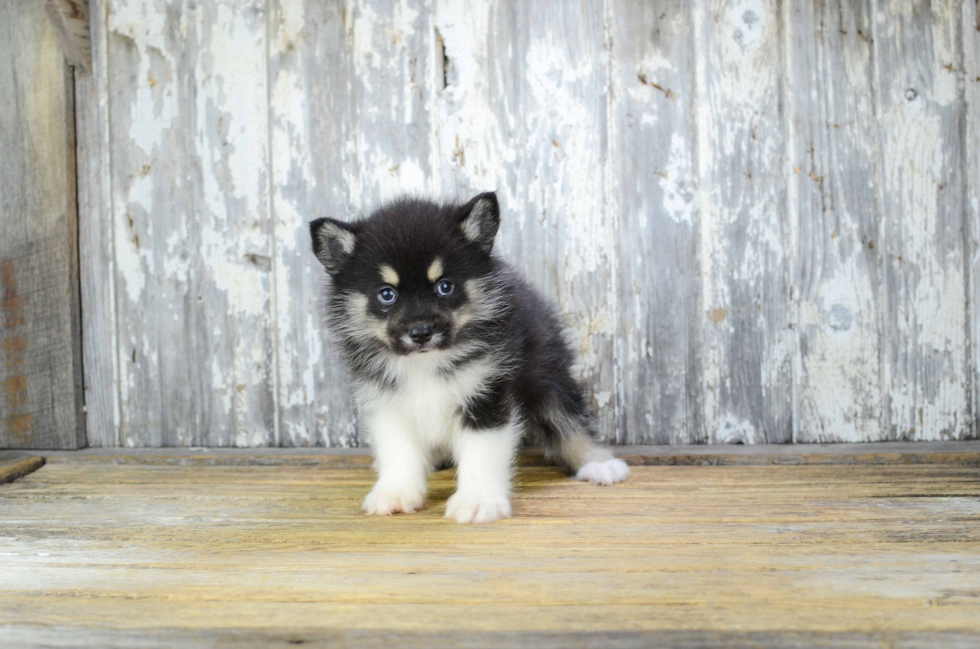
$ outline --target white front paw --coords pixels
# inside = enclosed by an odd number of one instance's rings
[[[426,490],[424,486],[410,485],[399,485],[383,484],[378,482],[364,500],[362,508],[369,515],[388,515],[398,513],[414,513],[423,507],[425,500]]]
[[[622,459],[614,458],[603,461],[595,461],[587,463],[581,467],[575,477],[578,480],[587,481],[595,485],[607,486],[619,482],[623,481],[631,474],[628,466]]]
[[[510,501],[506,493],[481,493],[469,491],[465,492],[457,491],[447,502],[445,517],[453,519],[458,523],[487,523],[510,517],[512,513]]]

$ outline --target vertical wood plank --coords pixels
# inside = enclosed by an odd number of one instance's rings
[[[440,45],[445,47],[445,87],[440,94],[439,154],[444,192],[457,192],[461,198],[480,190],[498,189],[503,211],[499,249],[551,300],[556,301],[581,362],[576,369],[591,395],[601,435],[615,438],[613,349],[617,315],[615,240],[617,215],[606,204],[608,54],[606,48],[606,19],[603,2],[475,3],[439,2],[436,11]]]
[[[0,0],[0,122],[0,357],[0,448],[74,449],[85,446],[82,385],[75,156],[72,77],[42,3],[17,0]]]
[[[624,441],[633,444],[697,443],[704,440],[701,375],[701,331],[704,319],[701,313],[697,170],[695,166],[693,48],[689,4],[672,0],[644,3],[617,0],[612,3],[612,66],[611,163],[615,182],[612,205],[619,213],[618,263],[619,341],[616,358],[622,369],[617,392]]]
[[[980,87],[980,3],[976,0],[964,0],[962,7],[963,77],[966,124],[963,149],[965,181],[964,212],[966,240],[966,268],[968,283],[968,315],[970,326],[968,333],[968,343],[972,361],[968,369],[968,378],[971,390],[971,430],[969,435],[974,438],[980,437],[980,336],[980,240],[980,145]]]
[[[94,0],[88,5],[91,18],[92,75],[87,77],[75,77],[78,179],[81,297],[83,308],[83,358],[88,446],[99,447],[119,446],[119,424],[117,330],[115,306],[115,274],[112,221],[112,201],[109,118],[108,111],[108,68],[106,34],[106,7],[101,0]]]
[[[878,98],[883,177],[883,211],[884,311],[883,323],[886,432],[889,438],[908,440],[956,439],[969,434],[967,331],[964,265],[963,140],[965,123],[963,105],[957,89],[958,70],[962,70],[961,30],[962,11],[958,2],[951,1],[892,3],[878,11],[874,39],[879,79]]]
[[[348,50],[344,3],[313,0],[274,0],[270,5],[270,139],[272,154],[272,203],[275,228],[275,253],[273,264],[275,277],[279,386],[280,445],[289,446],[357,446],[359,442],[344,371],[325,328],[322,306],[326,276],[310,249],[308,221],[321,216],[347,217],[349,202],[345,147],[352,134]]]
[[[706,320],[704,382],[705,438],[714,443],[780,443],[792,440],[792,360],[794,343],[791,324],[788,257],[790,234],[785,212],[786,175],[780,25],[776,3],[759,0],[709,0],[695,5],[694,17],[698,111],[698,164],[700,181],[701,229],[701,259],[703,271],[703,316]]]
[[[790,184],[789,215],[797,225],[793,275],[798,343],[796,432],[794,442],[873,441],[879,439],[881,428],[879,273],[878,234],[881,195],[871,36],[873,15],[869,3],[787,3],[783,6],[786,28]]]
[[[268,206],[268,134],[265,0],[173,2],[130,0],[113,3],[109,19],[109,70],[113,204],[121,400],[121,442],[129,446],[260,446],[274,443],[274,388],[271,284],[272,248]]]
[[[431,105],[433,98],[432,78],[435,37],[431,23],[430,0],[349,0],[346,9],[350,91],[352,100],[350,133],[345,150],[352,216],[375,209],[384,201],[405,192],[425,193],[436,188],[433,175]]]

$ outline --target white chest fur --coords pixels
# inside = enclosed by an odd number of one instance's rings
[[[487,389],[496,369],[491,363],[484,361],[473,362],[450,372],[442,371],[446,364],[437,353],[403,357],[393,360],[389,366],[390,376],[395,380],[396,388],[381,390],[367,385],[358,391],[358,402],[370,420],[380,420],[407,430],[419,442],[430,448],[451,447],[453,435],[459,432],[462,419],[459,411],[472,399]]]

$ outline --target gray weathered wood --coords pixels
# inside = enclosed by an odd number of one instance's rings
[[[108,28],[111,146],[121,424],[120,439],[123,445],[179,445],[258,446],[273,444],[275,426],[271,281],[272,231],[269,215],[268,122],[265,2],[261,0],[185,2],[131,0],[113,3]]]
[[[790,232],[785,214],[787,177],[783,113],[784,83],[780,67],[782,48],[779,17],[774,2],[741,3],[713,0],[698,3],[694,11],[696,78],[698,98],[698,153],[703,314],[707,318],[703,369],[706,437],[712,442],[776,443],[790,441],[792,433],[791,387],[794,340],[790,308]]]
[[[350,217],[350,198],[345,149],[356,131],[350,127],[349,57],[343,4],[308,0],[278,0],[270,4],[270,145],[272,149],[272,204],[275,238],[274,272],[277,322],[277,359],[280,445],[287,446],[357,446],[356,418],[345,385],[345,374],[325,329],[322,306],[326,278],[322,267],[311,253],[306,222],[322,216]]]
[[[705,441],[702,402],[702,331],[706,321],[701,311],[700,292],[698,181],[695,165],[695,95],[690,4],[671,0],[641,4],[622,0],[612,3],[612,58],[611,171],[610,204],[620,218],[617,256],[619,325],[616,358],[620,375],[617,385],[620,441],[677,444]]]
[[[108,56],[106,34],[106,10],[101,0],[91,3],[90,18],[98,27],[92,31],[92,75],[83,78],[76,75],[75,93],[76,107],[79,236],[80,256],[81,301],[84,306],[83,357],[86,420],[89,446],[111,447],[120,445],[119,431],[120,427],[115,263],[113,241],[111,166],[110,148],[111,144],[108,114]]]
[[[86,76],[92,73],[92,55],[89,22],[89,0],[46,0],[45,8],[66,59],[82,75]]]
[[[847,3],[784,3],[787,51],[788,163],[791,167],[788,215],[795,228],[793,283],[798,352],[795,379],[794,442],[868,441],[878,439],[881,429],[879,273],[880,175],[871,37],[873,12],[869,2]]]
[[[73,104],[71,75],[41,3],[0,0],[0,121],[0,334],[3,350],[0,356],[0,448],[73,449],[85,446],[82,390],[80,314]]]
[[[883,207],[880,240],[882,245],[884,300],[883,322],[885,419],[881,437],[892,439],[956,439],[970,434],[972,424],[969,410],[965,259],[963,160],[965,112],[957,88],[957,70],[963,69],[959,24],[962,14],[959,4],[949,0],[935,3],[895,3],[887,13],[878,12],[873,38],[878,64],[878,126],[881,143]]]
[[[348,0],[344,5],[347,33],[348,91],[350,99],[350,128],[344,151],[347,162],[347,181],[349,189],[350,217],[366,213],[402,192],[422,193],[435,188],[432,179],[432,98],[434,76],[435,34],[432,26],[429,3],[423,0]],[[329,64],[344,64],[342,59]]]
[[[978,154],[976,8],[974,0],[924,4],[743,2],[721,0],[520,4],[509,0],[306,0],[177,2],[125,0],[93,3],[94,79],[79,82],[83,245],[92,258],[84,265],[86,366],[93,445],[360,445],[345,379],[321,324],[322,272],[308,250],[306,221],[319,216],[354,218],[403,190],[462,199],[482,190],[497,189],[504,217],[497,249],[560,307],[604,436],[621,443],[700,443],[965,438],[976,434],[980,332],[977,313]]]
[[[966,245],[965,254],[968,285],[968,315],[970,326],[967,343],[970,354],[970,363],[967,370],[970,387],[972,436],[980,436],[980,354],[980,145],[980,52],[980,2],[965,0],[962,4],[962,18],[961,22],[964,56],[962,73],[966,108],[966,125],[963,151],[965,159],[964,176],[965,183],[964,210]]]

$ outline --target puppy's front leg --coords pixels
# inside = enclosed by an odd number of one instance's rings
[[[511,516],[510,493],[511,480],[520,434],[518,427],[511,422],[500,427],[480,430],[464,427],[455,440],[453,451],[457,464],[457,490],[447,503],[445,516],[461,523],[487,523]]]
[[[397,418],[379,413],[367,417],[367,425],[370,432],[378,477],[376,484],[365,499],[362,507],[368,514],[383,515],[398,513],[413,513],[423,507],[427,491],[427,477],[431,467],[431,461],[425,448],[421,445],[411,429]]]

